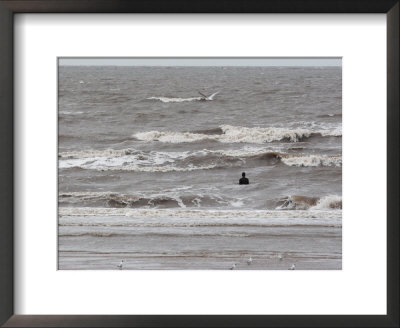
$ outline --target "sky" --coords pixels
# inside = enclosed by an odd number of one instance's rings
[[[181,58],[155,58],[148,57],[138,58],[106,58],[102,57],[94,58],[66,57],[59,57],[59,66],[341,66],[342,61],[340,57],[298,58],[294,57],[288,58],[275,58],[271,57],[267,58],[256,57],[250,58],[235,58],[231,57],[223,58],[201,57]]]

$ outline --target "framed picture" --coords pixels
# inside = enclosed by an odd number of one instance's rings
[[[324,326],[398,326],[398,104],[398,2],[352,2],[342,6],[330,1],[298,5],[297,1],[258,4],[180,3],[95,1],[83,4],[60,1],[0,1],[2,32],[2,89],[2,199],[4,214],[1,221],[1,323],[7,326],[154,326],[169,325]],[[209,15],[205,13],[238,13],[242,15]],[[170,13],[203,13],[198,15],[166,15]],[[104,13],[108,15],[76,15],[72,13]]]

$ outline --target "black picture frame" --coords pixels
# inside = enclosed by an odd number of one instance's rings
[[[399,151],[399,0],[393,0],[205,0],[199,1],[175,0],[49,0],[0,0],[0,147],[1,153],[0,162],[0,323],[6,327],[145,327],[156,326],[195,327],[199,326],[292,327],[399,327]],[[149,316],[133,315],[129,316],[99,315],[14,315],[13,225],[14,207],[14,153],[13,72],[13,16],[18,13],[384,13],[387,17],[387,315],[293,315],[219,316],[198,315],[192,316],[182,315],[153,315]]]

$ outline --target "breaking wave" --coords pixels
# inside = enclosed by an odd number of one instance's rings
[[[290,156],[282,157],[282,162],[288,166],[307,167],[314,167],[323,166],[327,167],[329,166],[338,167],[342,167],[342,157],[339,155],[334,156],[322,155],[305,155],[301,156]]]
[[[150,97],[145,99],[150,100],[156,100],[160,101],[164,103],[177,103],[186,102],[199,101],[203,98],[201,97],[197,97],[183,98],[165,97]]]
[[[337,195],[328,195],[330,196],[319,197],[297,196],[289,196],[283,199],[275,201],[275,205],[279,205],[275,208],[278,210],[323,210],[342,209],[342,197]]]
[[[342,209],[342,197],[337,195],[328,195],[330,196],[326,196],[319,199],[316,205],[315,205],[310,209],[316,210],[335,209]]]
[[[61,152],[58,157],[63,159],[82,158],[103,157],[117,157],[126,155],[130,155],[135,153],[135,151],[131,149],[126,149],[116,150],[112,149],[98,150],[94,150],[91,149],[87,150],[81,151]]]
[[[197,97],[190,97],[186,98],[174,97],[162,97],[164,96],[158,97],[151,97],[145,99],[149,100],[155,100],[160,101],[164,103],[179,103],[183,102],[202,101],[210,101],[214,100],[214,97],[220,92],[215,92],[209,96],[203,95],[205,96]]]
[[[158,192],[142,194],[128,195],[110,192],[72,192],[59,194],[59,206],[69,206],[83,203],[87,206],[94,207],[119,209],[124,208],[142,208],[157,209],[180,208],[184,209],[189,208],[217,208],[222,206],[230,208],[239,208],[246,204],[244,199],[230,197],[216,193],[210,192],[210,190],[191,192],[189,187],[170,190],[165,190]],[[266,200],[265,208],[280,210],[337,210],[342,209],[342,197],[337,195],[331,195],[320,197],[300,196],[295,195],[282,198]]]
[[[148,152],[130,149],[113,150],[115,149],[77,151],[73,152],[64,152],[59,154],[59,169],[76,168],[98,170],[103,171],[114,170],[140,172],[187,172],[197,170],[222,169],[236,167],[241,167],[250,161],[257,161],[262,165],[275,165],[282,163],[288,166],[307,167],[316,167],[320,166],[329,167],[341,167],[342,163],[342,159],[341,155],[330,156],[324,155],[290,154],[277,151],[272,147],[267,148],[245,147],[240,149],[224,150],[208,150],[177,152],[160,152],[152,151]]]
[[[199,194],[181,193],[172,190],[171,192],[165,191],[162,193],[142,195],[126,195],[109,192],[77,192],[61,193],[59,196],[59,204],[62,205],[80,204],[83,202],[91,206],[97,206],[113,208],[167,208],[208,207],[224,206],[241,207],[244,203],[239,199],[235,199],[218,195],[207,194],[197,193]]]
[[[265,210],[250,211],[236,210],[210,210],[188,209],[148,209],[116,208],[70,207],[59,207],[59,226],[78,226],[121,227],[196,227],[219,226],[239,227],[243,226],[250,227],[315,226],[330,226],[341,227],[341,211],[324,210],[314,211],[287,211]]]
[[[341,136],[341,129],[339,128],[323,130],[315,130],[303,128],[293,128],[271,127],[267,128],[257,127],[252,128],[227,125],[220,126],[223,134],[210,134],[186,132],[162,131],[156,131],[140,132],[133,135],[136,139],[144,141],[157,141],[167,143],[182,143],[206,141],[215,141],[223,143],[254,143],[259,144],[277,141],[283,141],[298,142],[315,135],[319,135],[325,137],[334,136],[336,137]]]

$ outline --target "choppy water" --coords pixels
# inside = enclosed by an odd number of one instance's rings
[[[295,262],[297,269],[341,269],[342,151],[341,68],[320,67],[74,67],[61,66],[59,70],[59,269],[115,269],[120,260],[125,259],[125,269],[226,269],[238,262],[237,269],[286,269]],[[237,184],[244,170],[251,184],[244,186]],[[244,261],[251,256],[253,261],[250,266]]]

